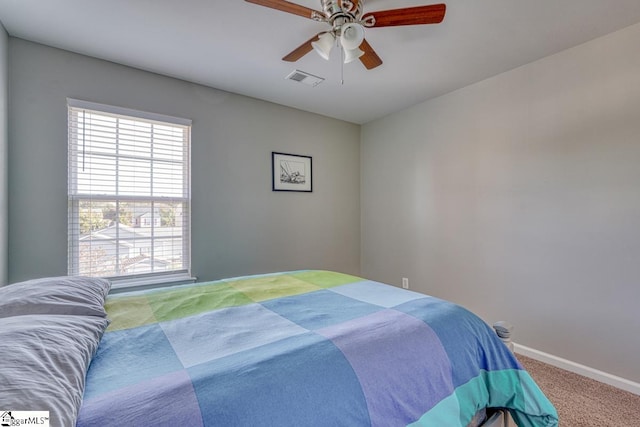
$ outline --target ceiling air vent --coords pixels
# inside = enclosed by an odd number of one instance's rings
[[[321,83],[325,79],[299,70],[294,70],[285,78],[291,80],[301,83],[314,87]]]

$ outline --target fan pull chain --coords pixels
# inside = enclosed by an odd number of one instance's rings
[[[340,63],[341,65],[341,85],[344,85],[344,65],[345,55],[343,47],[339,44],[340,45],[341,59]]]

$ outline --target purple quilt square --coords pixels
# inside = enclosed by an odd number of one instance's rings
[[[369,409],[373,426],[384,426],[405,425],[415,421],[442,399],[453,392],[450,361],[437,336],[425,323],[406,314],[391,310],[384,310],[367,316],[316,331],[331,340],[340,349],[350,362],[362,386]]]

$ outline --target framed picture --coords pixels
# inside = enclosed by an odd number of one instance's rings
[[[312,158],[308,156],[272,152],[272,191],[279,191],[312,192]]]

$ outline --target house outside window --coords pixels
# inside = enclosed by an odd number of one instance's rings
[[[68,183],[68,273],[72,275],[97,276],[134,284],[137,278],[155,278],[161,276],[187,279],[190,275],[190,120],[148,113],[72,99],[68,99],[69,178]]]

